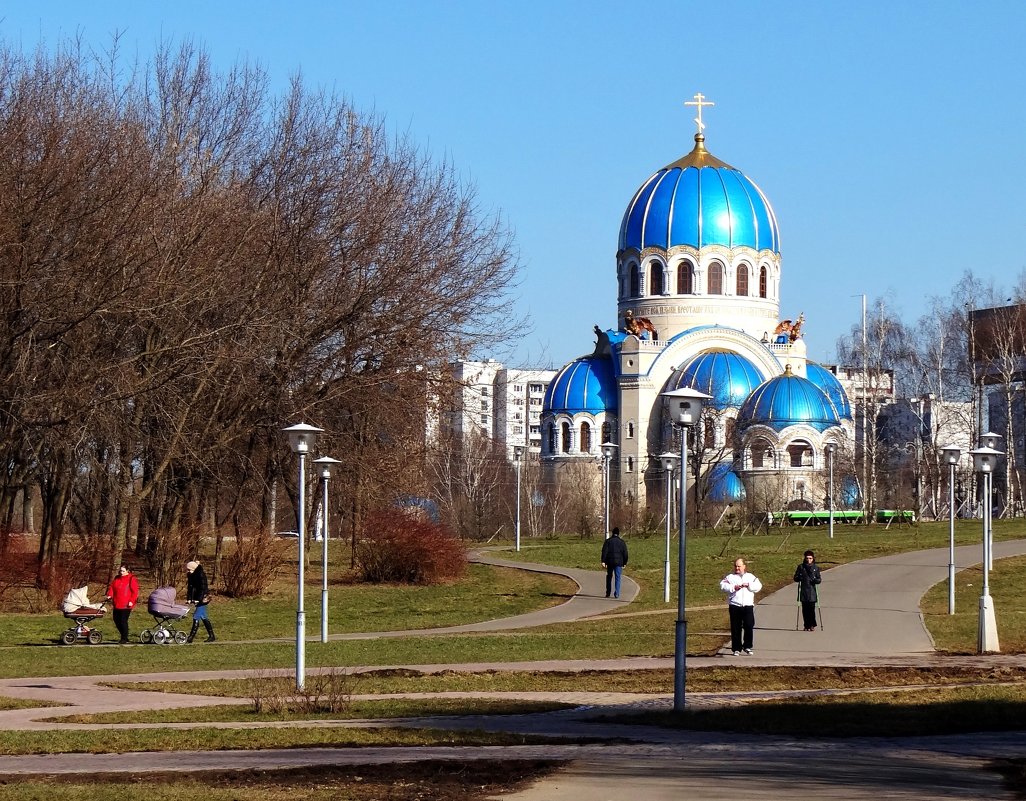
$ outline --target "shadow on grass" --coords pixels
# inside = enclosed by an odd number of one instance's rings
[[[689,709],[682,715],[672,712],[659,712],[616,718],[624,722],[644,723],[672,728],[709,731],[725,731],[813,738],[879,736],[897,737],[1026,730],[1026,702],[1002,700],[964,700],[905,705],[883,702],[823,700],[814,698],[783,702],[763,702],[711,709]]]

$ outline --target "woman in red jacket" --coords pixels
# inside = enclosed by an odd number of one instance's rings
[[[106,595],[108,601],[113,603],[113,620],[120,634],[120,643],[125,644],[129,642],[129,632],[128,623],[131,612],[135,606],[139,595],[139,588],[137,579],[131,572],[128,566],[123,564],[119,569],[118,574],[109,585]]]

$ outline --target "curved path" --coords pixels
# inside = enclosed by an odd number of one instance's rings
[[[821,799],[926,799],[1011,798],[996,773],[984,769],[992,757],[1023,756],[1022,733],[897,739],[809,740],[669,731],[619,725],[613,730],[596,716],[621,706],[667,708],[669,696],[636,697],[601,693],[531,694],[585,705],[577,709],[541,715],[408,720],[389,724],[481,728],[580,738],[617,737],[617,745],[558,745],[505,748],[302,749],[278,751],[190,752],[175,760],[176,769],[221,770],[327,764],[360,764],[430,759],[548,758],[573,760],[571,765],[525,791],[503,797],[509,801],[596,801],[619,796],[625,790],[651,801],[687,798],[768,800],[803,796]],[[747,664],[863,664],[884,661],[915,664],[937,662],[918,607],[922,593],[947,576],[946,548],[873,559],[824,572],[825,627],[814,634],[794,631],[794,588],[788,587],[759,602],[756,656],[740,659]],[[109,676],[0,680],[0,696],[72,701],[80,712],[224,704],[226,699],[97,688]],[[621,602],[604,599],[604,573],[514,563],[481,553],[475,558],[490,563],[569,575],[581,589],[567,604],[510,619],[432,630],[343,636],[413,636],[431,633],[502,630],[589,617],[631,601],[639,592],[636,583],[625,580]],[[167,754],[79,755],[0,757],[0,775],[13,774],[167,770]],[[668,666],[673,660],[652,659],[562,663],[423,666],[427,669],[618,669]],[[0,711],[0,729],[83,728],[39,720],[69,709]],[[121,676],[122,680],[181,680],[213,676],[252,675],[257,671],[222,671],[209,673]],[[1026,540],[995,544],[996,558],[1026,553]],[[980,562],[979,546],[956,550],[956,563],[962,568]],[[1024,664],[1025,658],[995,655],[966,661]],[[689,705],[722,702],[721,696],[690,694]],[[690,664],[724,664],[723,657],[688,659]],[[341,725],[330,720],[311,725]],[[342,725],[368,725],[357,720]]]

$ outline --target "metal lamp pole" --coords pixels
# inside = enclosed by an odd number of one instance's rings
[[[610,536],[610,507],[611,461],[618,446],[610,441],[606,441],[601,444],[603,459],[604,485],[604,535],[607,540]]]
[[[989,447],[980,447],[970,452],[974,463],[974,468],[983,478],[983,588],[979,603],[978,636],[978,653],[991,653],[1000,651],[993,601],[989,592],[989,564],[991,545],[992,484],[991,479],[1002,452]]]
[[[988,503],[987,512],[987,541],[985,545],[986,565],[987,570],[993,570],[993,513],[992,494],[993,482],[991,477],[987,482],[990,488],[987,492]],[[1003,435],[992,432],[988,432],[980,435],[980,447],[994,449],[1003,454],[1000,447]],[[997,466],[993,469],[997,471]]]
[[[516,445],[513,449],[513,458],[516,471],[516,506],[515,529],[515,548],[518,553],[521,549],[521,475],[522,461],[525,448],[521,445]]]
[[[954,535],[955,517],[955,470],[961,456],[961,450],[957,446],[949,445],[941,448],[942,460],[949,465],[949,551],[948,574],[948,615],[955,615],[955,572],[954,557],[955,539]]]
[[[712,396],[690,388],[682,388],[661,393],[666,400],[671,422],[680,428],[680,477],[678,565],[678,605],[675,627],[674,674],[674,711],[683,712],[685,708],[686,664],[686,632],[685,605],[686,575],[686,507],[687,485],[687,430],[697,424],[701,417],[702,402]]]
[[[670,603],[670,549],[671,533],[673,472],[679,460],[678,455],[671,452],[667,452],[660,455],[661,464],[666,474],[666,535],[664,569],[664,603]]]
[[[314,464],[320,467],[320,474],[322,481],[322,504],[323,520],[322,543],[322,582],[321,605],[321,643],[328,643],[328,550],[329,528],[328,501],[328,483],[332,475],[334,467],[342,463],[341,461],[330,457],[325,456],[314,460]]]
[[[305,551],[305,458],[312,448],[318,435],[323,429],[301,423],[282,429],[288,435],[290,447],[299,456],[298,490],[298,540],[299,544],[298,565],[298,592],[296,626],[296,688],[301,691],[305,683],[305,622],[304,589],[305,577],[304,573]]]
[[[827,443],[825,447],[828,461],[829,474],[828,493],[829,521],[829,538],[834,538],[834,489],[833,485],[834,467],[834,454],[836,447],[835,443]]]

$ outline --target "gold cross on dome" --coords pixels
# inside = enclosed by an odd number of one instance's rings
[[[692,101],[685,101],[684,105],[691,106],[696,106],[698,115],[695,119],[697,126],[697,132],[701,134],[705,126],[702,120],[702,110],[703,106],[714,106],[716,103],[706,100],[704,95],[697,92]]]

